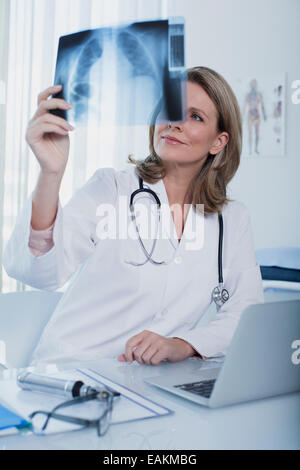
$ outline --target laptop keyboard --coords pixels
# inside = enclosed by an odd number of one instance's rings
[[[212,392],[216,379],[211,379],[209,380],[204,380],[180,385],[176,385],[175,387],[204,397],[209,398]]]

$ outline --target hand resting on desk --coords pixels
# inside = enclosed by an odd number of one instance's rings
[[[190,357],[198,354],[192,346],[187,342],[179,338],[167,338],[147,330],[145,330],[140,333],[131,337],[126,344],[125,352],[117,357],[120,362],[132,362],[135,360],[141,364],[158,365],[164,360],[168,360],[170,362],[178,362]]]

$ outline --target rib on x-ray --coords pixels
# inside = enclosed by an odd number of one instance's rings
[[[57,57],[54,84],[62,84],[62,91],[54,97],[65,99],[73,105],[71,111],[53,110],[53,114],[60,116],[77,126],[91,123],[96,124],[136,125],[153,124],[158,118],[160,122],[183,122],[186,117],[186,75],[184,51],[184,21],[180,18],[173,19],[132,23],[127,25],[86,30],[60,37]]]

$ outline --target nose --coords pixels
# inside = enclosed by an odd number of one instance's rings
[[[174,128],[179,130],[182,131],[183,127],[183,123],[179,123],[175,122],[173,123],[170,121],[169,120],[168,128],[173,128],[174,126]]]

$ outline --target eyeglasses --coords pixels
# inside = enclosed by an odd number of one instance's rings
[[[86,396],[78,397],[64,402],[56,406],[50,412],[41,410],[35,411],[28,416],[33,421],[33,425],[35,428],[34,418],[38,416],[39,418],[45,414],[46,418],[42,425],[40,421],[38,428],[45,432],[51,418],[62,421],[83,426],[84,427],[96,427],[98,436],[103,436],[108,430],[110,423],[113,406],[113,398],[120,394],[106,388],[105,392],[96,391]],[[97,400],[102,407],[100,416],[95,419],[88,419],[57,413],[57,410],[79,404],[85,402],[92,400]]]

